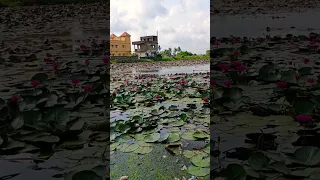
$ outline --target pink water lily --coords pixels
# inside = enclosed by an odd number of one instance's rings
[[[36,88],[37,87],[41,84],[40,83],[38,80],[33,80],[31,83],[32,86]]]
[[[281,82],[277,82],[276,85],[281,88],[286,88],[288,85],[288,83],[283,81],[279,81]]]
[[[202,98],[203,101],[208,102],[208,98]]]
[[[12,103],[16,103],[20,100],[20,96],[18,95],[12,95],[10,98],[10,102]]]
[[[76,85],[80,83],[80,79],[76,78],[75,78],[71,80],[73,85]]]
[[[218,67],[223,71],[228,71],[229,70],[229,66],[225,64],[219,64]]]
[[[301,114],[297,116],[296,117],[297,122],[302,123],[307,123],[312,121],[312,116],[303,114]]]
[[[89,65],[89,60],[88,59],[84,61],[84,63],[85,65]]]
[[[305,58],[303,62],[305,63],[303,64],[307,64],[311,62],[310,61],[308,58]]]
[[[315,83],[315,79],[311,78],[310,77],[307,81],[307,83],[312,84],[314,84]]]
[[[232,66],[236,67],[241,66],[241,62],[239,61],[232,61]]]
[[[85,84],[83,88],[86,93],[91,93],[93,90],[93,85],[90,84],[86,84],[86,86]]]
[[[58,63],[54,63],[53,65],[52,63],[52,66],[55,72],[56,71],[59,69],[59,64]]]
[[[231,81],[227,81],[225,82],[224,83],[225,87],[230,88],[232,86],[232,82]]]
[[[238,56],[240,55],[240,52],[239,51],[235,51],[234,50],[233,55]]]
[[[241,66],[237,66],[237,70],[240,72],[243,72],[247,70],[248,69],[247,66],[243,65],[239,65]]]

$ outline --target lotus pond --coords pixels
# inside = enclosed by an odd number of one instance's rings
[[[320,105],[319,82],[319,34],[311,33],[306,36],[289,34],[285,36],[278,36],[263,38],[225,38],[213,39],[211,55],[216,59],[211,65],[211,83],[212,87],[211,108],[211,128],[214,147],[211,152],[214,157],[211,160],[211,176],[215,179],[235,179],[239,180],[252,179],[281,180],[292,179],[319,179],[320,147],[319,140],[319,111]]]
[[[179,179],[188,178],[192,175],[196,176],[200,179],[209,179],[210,169],[210,159],[209,155],[210,151],[209,137],[210,109],[209,90],[210,72],[202,72],[189,74],[181,73],[163,75],[151,74],[130,75],[119,78],[114,78],[111,82],[111,103],[110,138],[111,142],[110,147],[111,179],[118,179],[122,176],[129,176],[129,179]]]
[[[105,169],[108,162],[109,153],[107,143],[109,136],[107,130],[109,125],[107,108],[109,91],[109,58],[90,53],[78,46],[73,50],[69,44],[74,42],[54,40],[50,38],[46,43],[52,46],[51,51],[46,49],[44,57],[41,53],[26,54],[20,53],[15,50],[9,53],[2,51],[1,60],[0,109],[1,136],[0,141],[1,165],[1,179],[17,179],[34,178],[36,173],[42,179],[102,179],[106,177]],[[101,40],[88,37],[88,40],[84,40],[88,48],[102,54],[105,50]],[[7,43],[2,49],[7,49]],[[45,51],[41,48],[40,52]]]

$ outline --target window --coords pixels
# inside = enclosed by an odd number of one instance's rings
[[[125,45],[122,45],[123,48],[125,48]]]
[[[115,48],[118,48],[118,45],[115,45]]]
[[[121,56],[120,52],[118,55]]]
[[[112,56],[115,56],[115,54],[112,54]]]
[[[111,45],[111,47],[114,47],[114,45]]]
[[[125,54],[122,55],[125,56]]]

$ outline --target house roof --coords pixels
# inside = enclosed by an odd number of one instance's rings
[[[112,39],[116,37],[118,37],[114,34],[111,34],[110,37]]]
[[[121,34],[120,37],[130,37],[131,35],[126,32],[125,32]]]

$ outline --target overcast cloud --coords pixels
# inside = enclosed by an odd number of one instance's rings
[[[140,36],[151,35],[156,35],[157,31],[159,32],[159,44],[163,50],[169,48],[179,47],[183,50],[186,50],[194,53],[203,54],[210,49],[210,0],[111,0],[111,27],[110,31],[118,36],[120,35],[125,31],[131,35],[131,41],[138,41]]]

